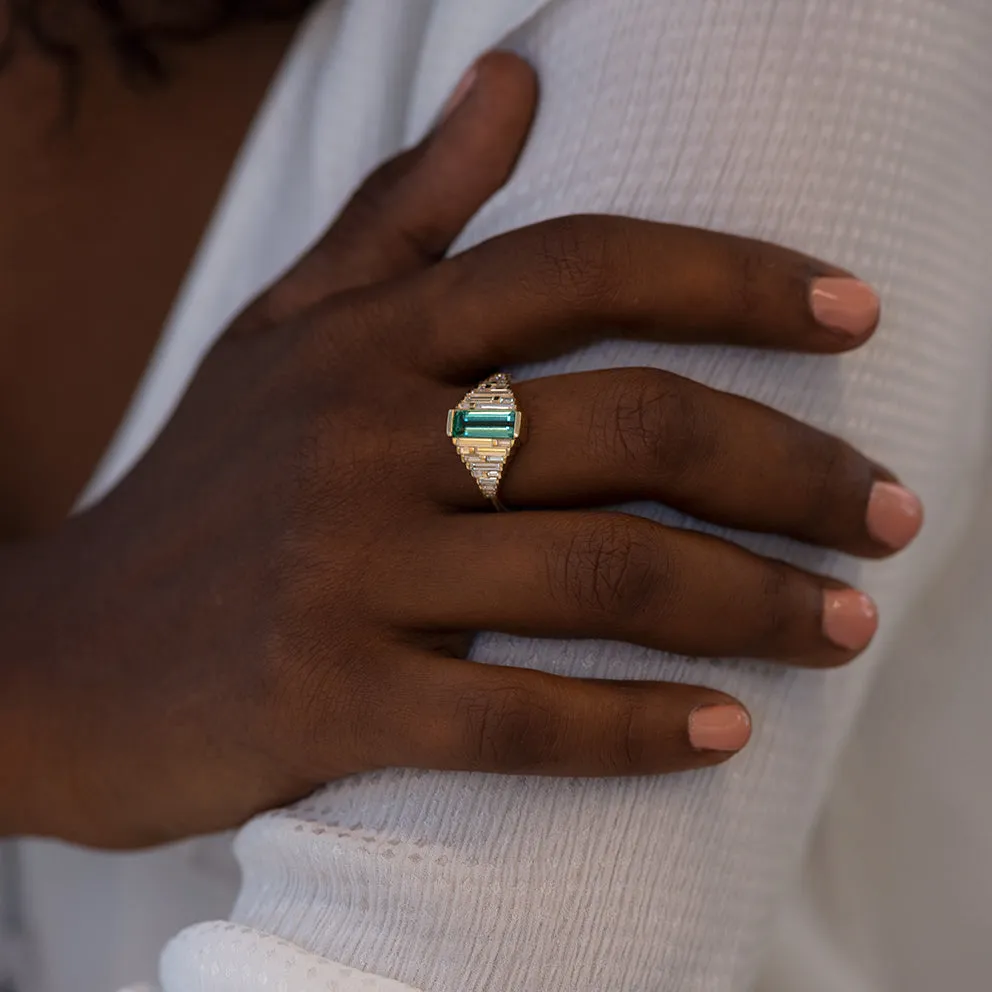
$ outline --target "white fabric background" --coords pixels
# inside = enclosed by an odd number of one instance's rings
[[[608,344],[529,372],[654,363],[778,406],[847,437],[899,471],[928,503],[929,523],[916,548],[890,564],[866,566],[764,537],[747,543],[862,583],[880,602],[884,627],[870,655],[842,673],[793,672],[739,661],[704,666],[626,646],[482,639],[477,656],[568,673],[700,680],[741,696],[755,715],[756,735],[747,753],[720,769],[695,775],[621,782],[554,781],[393,772],[353,779],[248,825],[237,841],[246,881],[231,922],[187,930],[164,954],[162,979],[167,992],[390,988],[397,982],[429,992],[597,990],[743,992],[765,971],[762,990],[932,992],[934,977],[966,984],[991,962],[981,941],[990,881],[960,867],[988,852],[992,808],[980,787],[989,732],[979,700],[989,700],[978,627],[966,627],[956,583],[988,602],[988,558],[956,564],[956,548],[978,542],[971,530],[989,449],[992,177],[992,9],[982,0],[665,0],[562,0],[546,3],[499,0],[366,0],[319,10],[282,75],[212,229],[131,416],[90,492],[96,496],[126,470],[164,421],[197,360],[232,313],[318,233],[368,166],[423,132],[464,67],[483,49],[502,42],[530,57],[542,73],[543,101],[534,136],[514,178],[470,226],[464,245],[546,216],[591,209],[708,226],[782,241],[852,268],[881,288],[886,313],[876,340],[857,355],[834,359]],[[58,891],[58,879],[35,847],[27,890],[40,940],[49,934],[39,893]],[[97,992],[76,968],[76,980],[50,978],[47,992]],[[807,844],[829,796],[804,887],[795,889]],[[151,885],[144,907],[150,933],[165,920]],[[72,961],[64,932],[43,956]],[[833,795],[835,765],[848,738],[854,742]],[[948,915],[949,899],[978,923],[962,927]],[[879,689],[857,717],[874,674]],[[673,515],[645,505],[639,511],[665,520]],[[112,918],[132,903],[107,903]]]

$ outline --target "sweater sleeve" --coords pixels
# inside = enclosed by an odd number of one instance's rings
[[[752,397],[840,434],[899,471],[930,508],[929,524],[916,547],[891,563],[866,565],[769,537],[733,535],[751,547],[859,583],[877,599],[884,625],[871,651],[849,668],[828,673],[790,670],[737,659],[700,664],[626,645],[481,637],[474,656],[496,664],[522,664],[565,674],[703,682],[739,696],[752,710],[756,734],[746,752],[720,768],[672,777],[592,781],[387,771],[334,783],[303,802],[249,822],[236,841],[245,881],[231,921],[202,924],[181,934],[164,952],[162,978],[166,991],[416,989],[425,992],[598,992],[603,989],[744,992],[752,983],[778,905],[797,872],[841,750],[879,666],[898,664],[891,645],[924,584],[956,542],[987,436],[990,292],[979,261],[990,256],[990,131],[974,119],[992,95],[988,64],[992,17],[983,3],[882,0],[860,5],[823,0],[797,5],[764,0],[574,0],[548,3],[509,33],[477,29],[501,3],[434,2],[410,86],[410,131],[427,121],[456,72],[484,48],[501,43],[529,57],[540,70],[544,95],[534,135],[512,182],[473,221],[463,245],[548,216],[600,210],[716,228],[783,242],[847,266],[879,287],[886,312],[872,345],[843,360],[610,342],[521,373],[525,376],[617,365],[655,365]],[[364,35],[354,30],[347,65],[359,90]],[[632,508],[654,519],[697,526],[656,505]]]

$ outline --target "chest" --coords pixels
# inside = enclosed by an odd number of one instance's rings
[[[60,67],[38,55],[19,56],[0,76],[0,197],[4,205],[0,220],[0,535],[26,532],[52,525],[67,512],[110,438],[139,379],[245,133],[291,35],[293,24],[264,25],[234,31],[171,53],[172,79],[161,87],[129,88],[107,57],[88,64],[77,93],[79,106],[71,122],[62,120],[64,78]]]

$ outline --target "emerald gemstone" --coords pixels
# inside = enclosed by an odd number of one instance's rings
[[[454,410],[451,437],[469,439],[500,438],[513,439],[517,413],[512,409],[505,410]]]

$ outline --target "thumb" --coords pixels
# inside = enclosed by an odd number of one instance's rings
[[[417,146],[384,163],[363,182],[327,233],[264,297],[264,320],[271,325],[289,318],[336,293],[407,274],[439,261],[472,216],[509,178],[529,132],[537,101],[537,81],[533,69],[522,59],[506,51],[486,54],[468,70],[447,104],[436,127]]]

